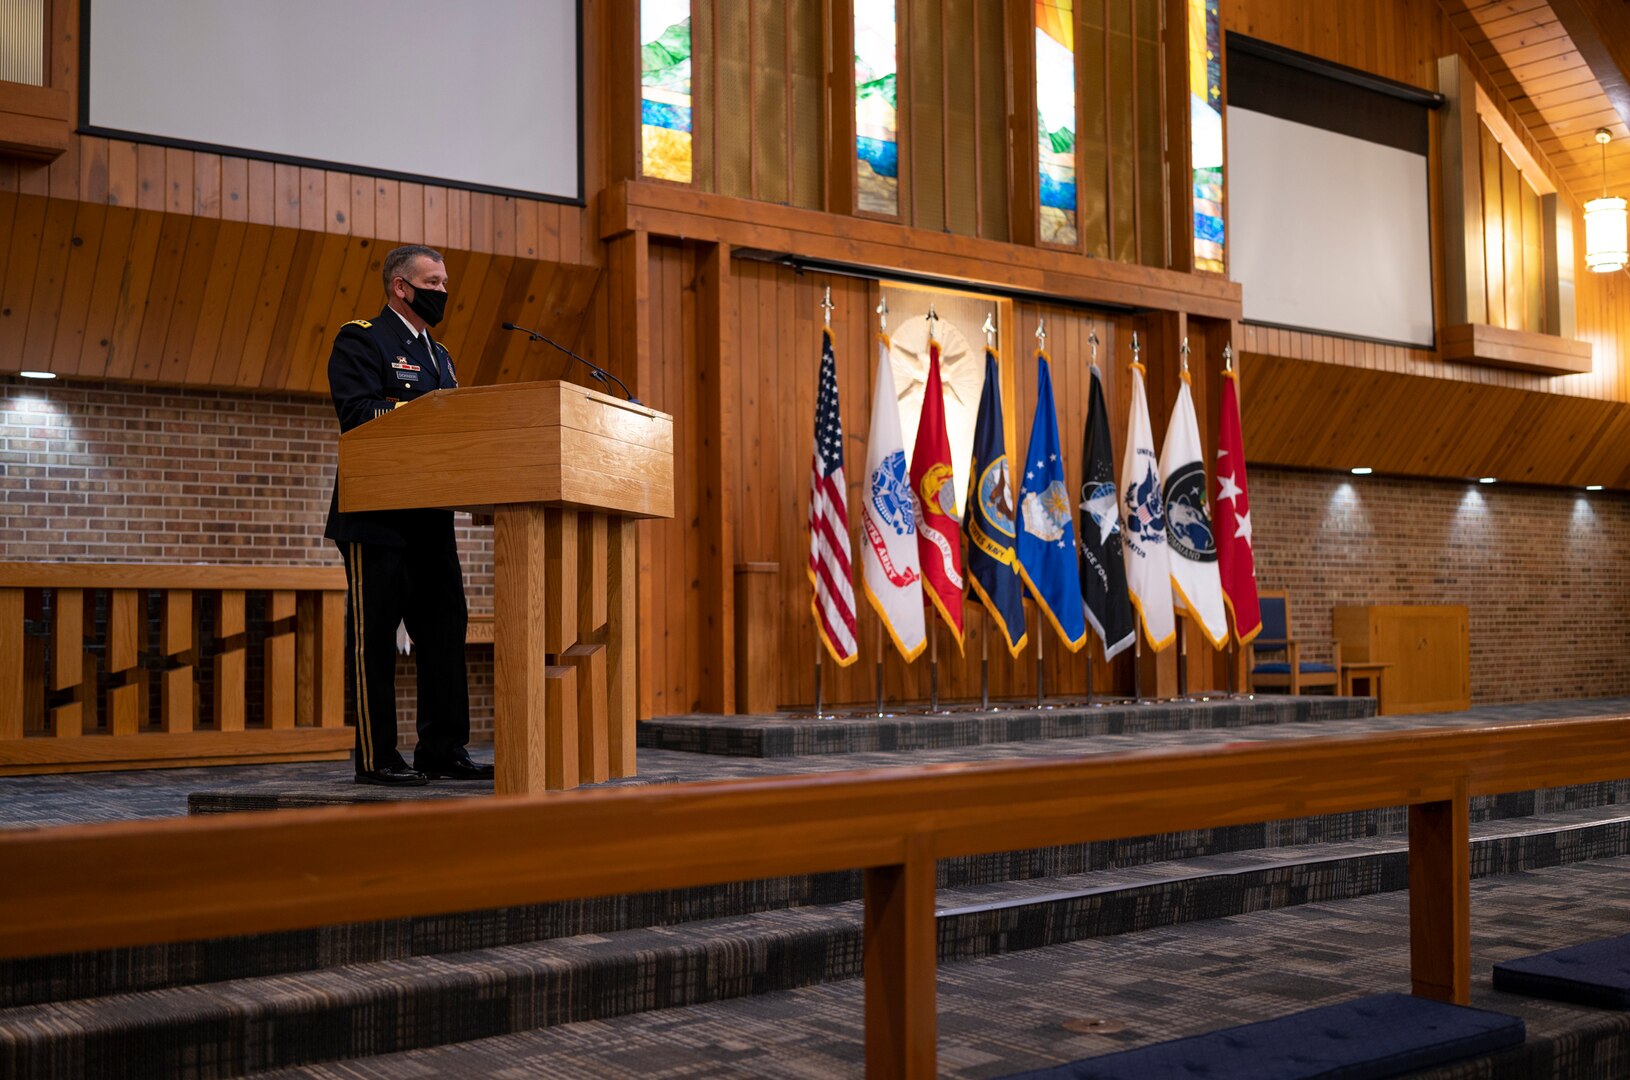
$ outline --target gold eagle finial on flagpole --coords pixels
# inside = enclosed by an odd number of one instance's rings
[[[1090,351],[1090,361],[1095,367],[1097,359],[1099,340],[1096,330],[1096,326],[1094,322],[1089,330],[1088,342]]]
[[[823,301],[820,306],[823,310],[825,328],[830,329],[831,314],[835,306],[832,302],[830,286],[826,286]]]
[[[886,332],[889,309],[888,303],[886,297],[882,297],[874,311],[879,315],[881,331]]]
[[[987,316],[982,327],[982,330],[986,336],[986,342],[988,347],[994,347],[995,343],[995,335],[997,330],[992,313],[987,313]]]
[[[1045,327],[1045,318],[1039,315],[1035,335],[1038,341],[1038,351],[1044,351],[1046,347],[1047,333]]]

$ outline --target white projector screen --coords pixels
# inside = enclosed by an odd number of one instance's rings
[[[581,202],[578,0],[234,0],[90,0],[86,48],[87,92],[81,121],[93,131],[412,180]]]
[[[1243,285],[1243,316],[1249,322],[1427,347],[1434,344],[1431,229],[1428,175],[1428,107],[1433,95],[1231,35],[1226,123],[1231,277]]]

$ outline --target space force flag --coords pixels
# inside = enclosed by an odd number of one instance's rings
[[[945,421],[939,344],[929,336],[929,368],[910,470],[911,483],[916,502],[916,521],[918,550],[925,598],[930,601],[951,630],[960,650],[964,640],[962,603],[964,588],[959,522],[956,505],[954,476]]]
[[[1086,632],[1070,502],[1065,482],[1048,356],[1038,349],[1038,387],[1036,408],[1020,488],[1017,544],[1018,568],[1028,591],[1066,646],[1073,652],[1085,645]]]
[[[1083,441],[1083,481],[1081,489],[1079,550],[1081,583],[1086,619],[1100,639],[1107,661],[1135,643],[1136,626],[1128,595],[1119,504],[1115,480],[1111,437],[1099,368],[1091,366],[1088,412]]]
[[[1184,372],[1165,438],[1160,460],[1174,608],[1189,615],[1217,649],[1226,645],[1229,631],[1217,563],[1217,553],[1207,497],[1203,456],[1188,372]]]
[[[1123,458],[1120,494],[1124,511],[1124,545],[1129,597],[1139,617],[1145,639],[1152,649],[1160,652],[1176,639],[1163,496],[1152,437],[1142,363],[1132,363],[1132,393],[1125,454]]]
[[[1258,635],[1262,627],[1254,564],[1249,500],[1237,385],[1237,373],[1231,369],[1224,372],[1215,480],[1215,518],[1219,569],[1224,596],[1233,617],[1234,632],[1240,645],[1248,644]]]
[[[861,493],[863,583],[867,597],[901,655],[910,662],[925,649],[926,640],[921,579],[919,570],[914,501],[906,461],[888,338],[881,335],[866,462],[866,473]]]
[[[1016,568],[1014,509],[995,352],[985,349],[985,376],[976,422],[963,528],[967,541],[967,575],[970,588],[984,606],[1012,656],[1016,657],[1027,643],[1027,629],[1023,609],[1023,587]]]

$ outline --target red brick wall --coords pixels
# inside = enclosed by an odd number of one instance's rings
[[[327,400],[291,395],[239,395],[206,391],[36,383],[9,378],[0,390],[0,561],[195,562],[278,565],[340,565],[336,548],[322,536],[334,476],[338,427]],[[467,515],[455,519],[471,611],[491,612],[491,529],[471,527]],[[490,740],[492,703],[491,647],[469,649],[474,727]],[[412,667],[405,659],[399,669],[400,726],[405,734],[413,731]]]
[[[1465,604],[1469,614],[1473,704],[1630,693],[1630,664],[1624,655],[1630,634],[1630,502],[1623,494],[1350,475],[1253,467],[1250,477],[1254,545],[1260,587],[1290,592],[1292,629],[1313,659],[1329,659],[1333,606],[1343,604]]]

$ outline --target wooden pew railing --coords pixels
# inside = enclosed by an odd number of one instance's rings
[[[343,758],[354,740],[344,725],[344,572],[337,568],[146,564],[0,563],[0,775],[121,768]],[[211,701],[199,702],[200,672],[206,672]],[[248,654],[251,631],[261,650],[252,662]],[[258,675],[258,694],[251,702],[251,669]],[[47,625],[44,635],[28,633],[29,624]]]
[[[1218,749],[1128,753],[1083,759],[928,766],[912,769],[393,805],[318,809],[0,832],[0,956],[17,957],[280,930],[857,868],[864,869],[865,1056],[872,1077],[931,1077],[935,1067],[935,861],[944,858],[1404,805],[1409,807],[1411,974],[1415,994],[1465,1003],[1470,983],[1468,799],[1482,795],[1630,777],[1630,718],[1607,718],[1237,744]]]

